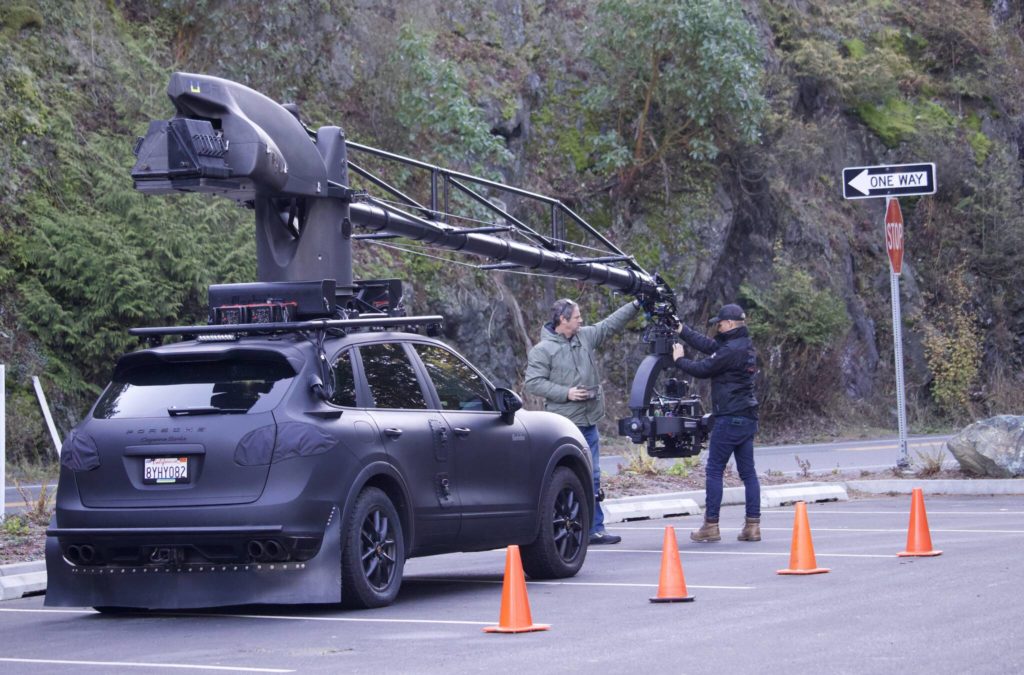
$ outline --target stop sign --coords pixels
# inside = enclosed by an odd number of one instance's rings
[[[892,272],[897,275],[901,274],[902,261],[904,250],[903,221],[902,213],[897,199],[888,199],[885,220],[885,230],[886,246],[891,266]]]

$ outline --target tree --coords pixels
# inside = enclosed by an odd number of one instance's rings
[[[611,129],[600,137],[598,167],[620,172],[620,178],[628,187],[653,165],[683,162],[687,159],[710,160],[732,143],[757,141],[766,103],[761,91],[761,55],[754,29],[744,16],[738,3],[731,0],[694,1],[688,0],[603,0],[597,9],[596,29],[587,42],[590,57],[597,66],[596,82],[586,100],[587,107]]]

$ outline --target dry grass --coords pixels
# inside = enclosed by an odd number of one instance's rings
[[[938,475],[943,469],[943,465],[946,454],[943,444],[937,443],[928,445],[925,449],[915,450],[916,459],[912,462],[916,470],[916,475],[920,477],[932,477]]]
[[[623,453],[623,456],[626,461],[620,468],[621,472],[628,474],[639,476],[652,476],[660,474],[661,472],[656,459],[649,456],[643,446],[635,446],[627,448]]]
[[[35,497],[16,479],[15,486],[17,491],[26,505],[26,509],[21,515],[30,522],[40,525],[48,525],[53,512],[53,503],[55,495],[55,489],[51,490],[45,483],[40,485],[39,493]]]

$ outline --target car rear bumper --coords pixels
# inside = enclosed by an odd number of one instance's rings
[[[234,542],[274,536],[275,526],[215,528],[98,529],[92,528],[53,528],[48,532],[46,554],[48,587],[45,606],[99,606],[166,610],[253,604],[337,603],[341,601],[340,562],[340,514],[333,508],[324,529],[317,552],[307,560],[251,562],[196,562],[169,557],[150,561],[145,564],[120,564],[113,562],[98,564],[75,564],[67,558],[67,546],[71,539],[85,541],[85,533],[91,533],[93,545],[104,546],[104,542],[134,546],[164,542],[163,548],[171,550],[208,541]]]

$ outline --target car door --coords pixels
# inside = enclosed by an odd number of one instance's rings
[[[459,544],[464,549],[501,545],[532,532],[536,524],[535,511],[539,496],[541,467],[535,466],[536,458],[530,451],[530,441],[525,427],[519,419],[507,424],[494,406],[492,389],[483,377],[459,355],[440,345],[417,342],[412,344],[432,385],[443,416],[452,430],[454,441],[454,483],[458,489],[463,513]]]
[[[429,409],[427,389],[419,377],[404,343],[392,341],[361,345],[358,349],[370,401],[369,412],[377,427],[386,452],[405,480],[412,504],[414,526],[412,553],[425,553],[452,549],[456,540],[460,526],[459,494],[452,477],[452,442],[448,425],[439,411]]]

